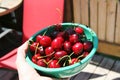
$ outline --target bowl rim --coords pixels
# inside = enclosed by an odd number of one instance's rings
[[[93,57],[93,56],[97,50],[98,46],[98,38],[95,32],[90,28],[83,24],[77,23],[59,23],[62,25],[70,25],[79,26],[87,30],[92,34],[94,42],[92,43],[94,44],[93,48],[87,57],[86,57],[79,62],[74,64],[74,65],[67,66],[58,68],[48,68],[39,66],[33,63],[30,59],[28,55],[26,55],[26,61],[34,68],[41,71],[46,72],[58,72],[66,70],[77,67],[83,64],[89,60],[89,59]],[[30,40],[34,38],[32,37],[36,35],[39,34],[39,30],[38,32],[31,37],[30,37],[29,41]],[[45,28],[41,30],[40,31],[44,31],[42,30],[47,29],[47,26],[46,28]],[[49,27],[54,25],[52,25],[48,26]]]

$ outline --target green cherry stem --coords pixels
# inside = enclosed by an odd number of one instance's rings
[[[69,56],[67,55],[66,55],[62,57],[58,60],[57,64],[63,59]]]
[[[44,58],[45,58],[54,54],[56,52],[52,52],[51,54],[44,56],[37,57],[39,58],[37,59]]]

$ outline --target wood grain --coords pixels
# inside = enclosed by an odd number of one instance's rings
[[[81,5],[81,23],[89,26],[89,17],[88,4],[88,0],[80,0],[81,2],[80,1]]]
[[[81,9],[80,4],[81,6],[80,1],[81,0],[73,0],[73,9],[74,21],[76,23],[81,23],[81,15],[80,17],[81,13]]]
[[[117,17],[116,22],[116,29],[115,32],[116,30],[115,35],[115,43],[116,43],[120,44],[120,0],[117,4],[117,14],[116,19]]]
[[[107,0],[107,23],[106,36],[106,41],[110,42],[114,42],[114,38],[115,26],[115,21],[116,7],[116,0]]]
[[[94,31],[95,31],[97,35],[97,30],[98,18],[97,20],[98,16],[98,10],[97,12],[98,8],[97,0],[90,0],[90,26],[93,30]]]
[[[100,40],[105,40],[106,28],[106,4],[107,4],[106,0],[98,0],[98,36]]]

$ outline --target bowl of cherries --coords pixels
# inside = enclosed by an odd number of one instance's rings
[[[62,23],[58,24],[55,24],[47,27],[39,31],[32,36],[29,40],[29,45],[26,58],[27,62],[41,74],[44,75],[56,78],[65,78],[70,77],[79,73],[80,73],[81,70],[85,68],[90,61],[91,59],[94,55],[97,49],[98,45],[98,39],[96,33],[91,29],[85,25],[76,23]]]

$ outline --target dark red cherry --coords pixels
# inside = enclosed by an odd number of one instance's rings
[[[64,39],[62,37],[58,37],[56,38],[52,41],[51,46],[54,50],[60,50],[62,48]]]
[[[49,68],[60,68],[60,63],[59,65],[58,60],[54,60],[50,61],[50,63],[48,65]]]
[[[83,44],[79,42],[78,42],[76,43],[72,46],[72,51],[73,49],[74,54],[78,55],[79,53],[80,55],[83,50]]]
[[[79,27],[76,27],[75,30],[75,32],[79,34],[83,34],[84,31],[83,28]]]
[[[38,47],[38,52],[43,56],[45,52],[43,46],[39,46],[41,47]]]
[[[83,57],[85,57],[90,53],[88,52],[84,52],[83,55]]]
[[[62,50],[63,51],[57,51],[54,55],[55,58],[58,59],[59,59],[64,56],[67,55],[67,52]]]
[[[50,35],[52,38],[52,39],[56,38],[59,33],[59,31],[54,31],[50,33]]]
[[[57,24],[55,27],[55,30],[60,31],[62,30],[62,25],[61,24]]]
[[[84,49],[84,51],[90,52],[91,51],[93,47],[93,43],[90,41],[86,41],[83,43]]]
[[[77,34],[73,34],[69,36],[69,40],[71,43],[75,43],[79,41],[79,38]]]
[[[47,47],[51,45],[51,43],[52,39],[48,36],[43,36],[41,40],[40,41],[40,45],[45,46],[43,47]]]
[[[48,66],[47,65],[45,59],[40,59],[37,61],[37,65],[44,67]]]
[[[63,45],[65,51],[69,52],[67,53],[71,52],[72,45],[71,44],[69,41],[65,41]]]

